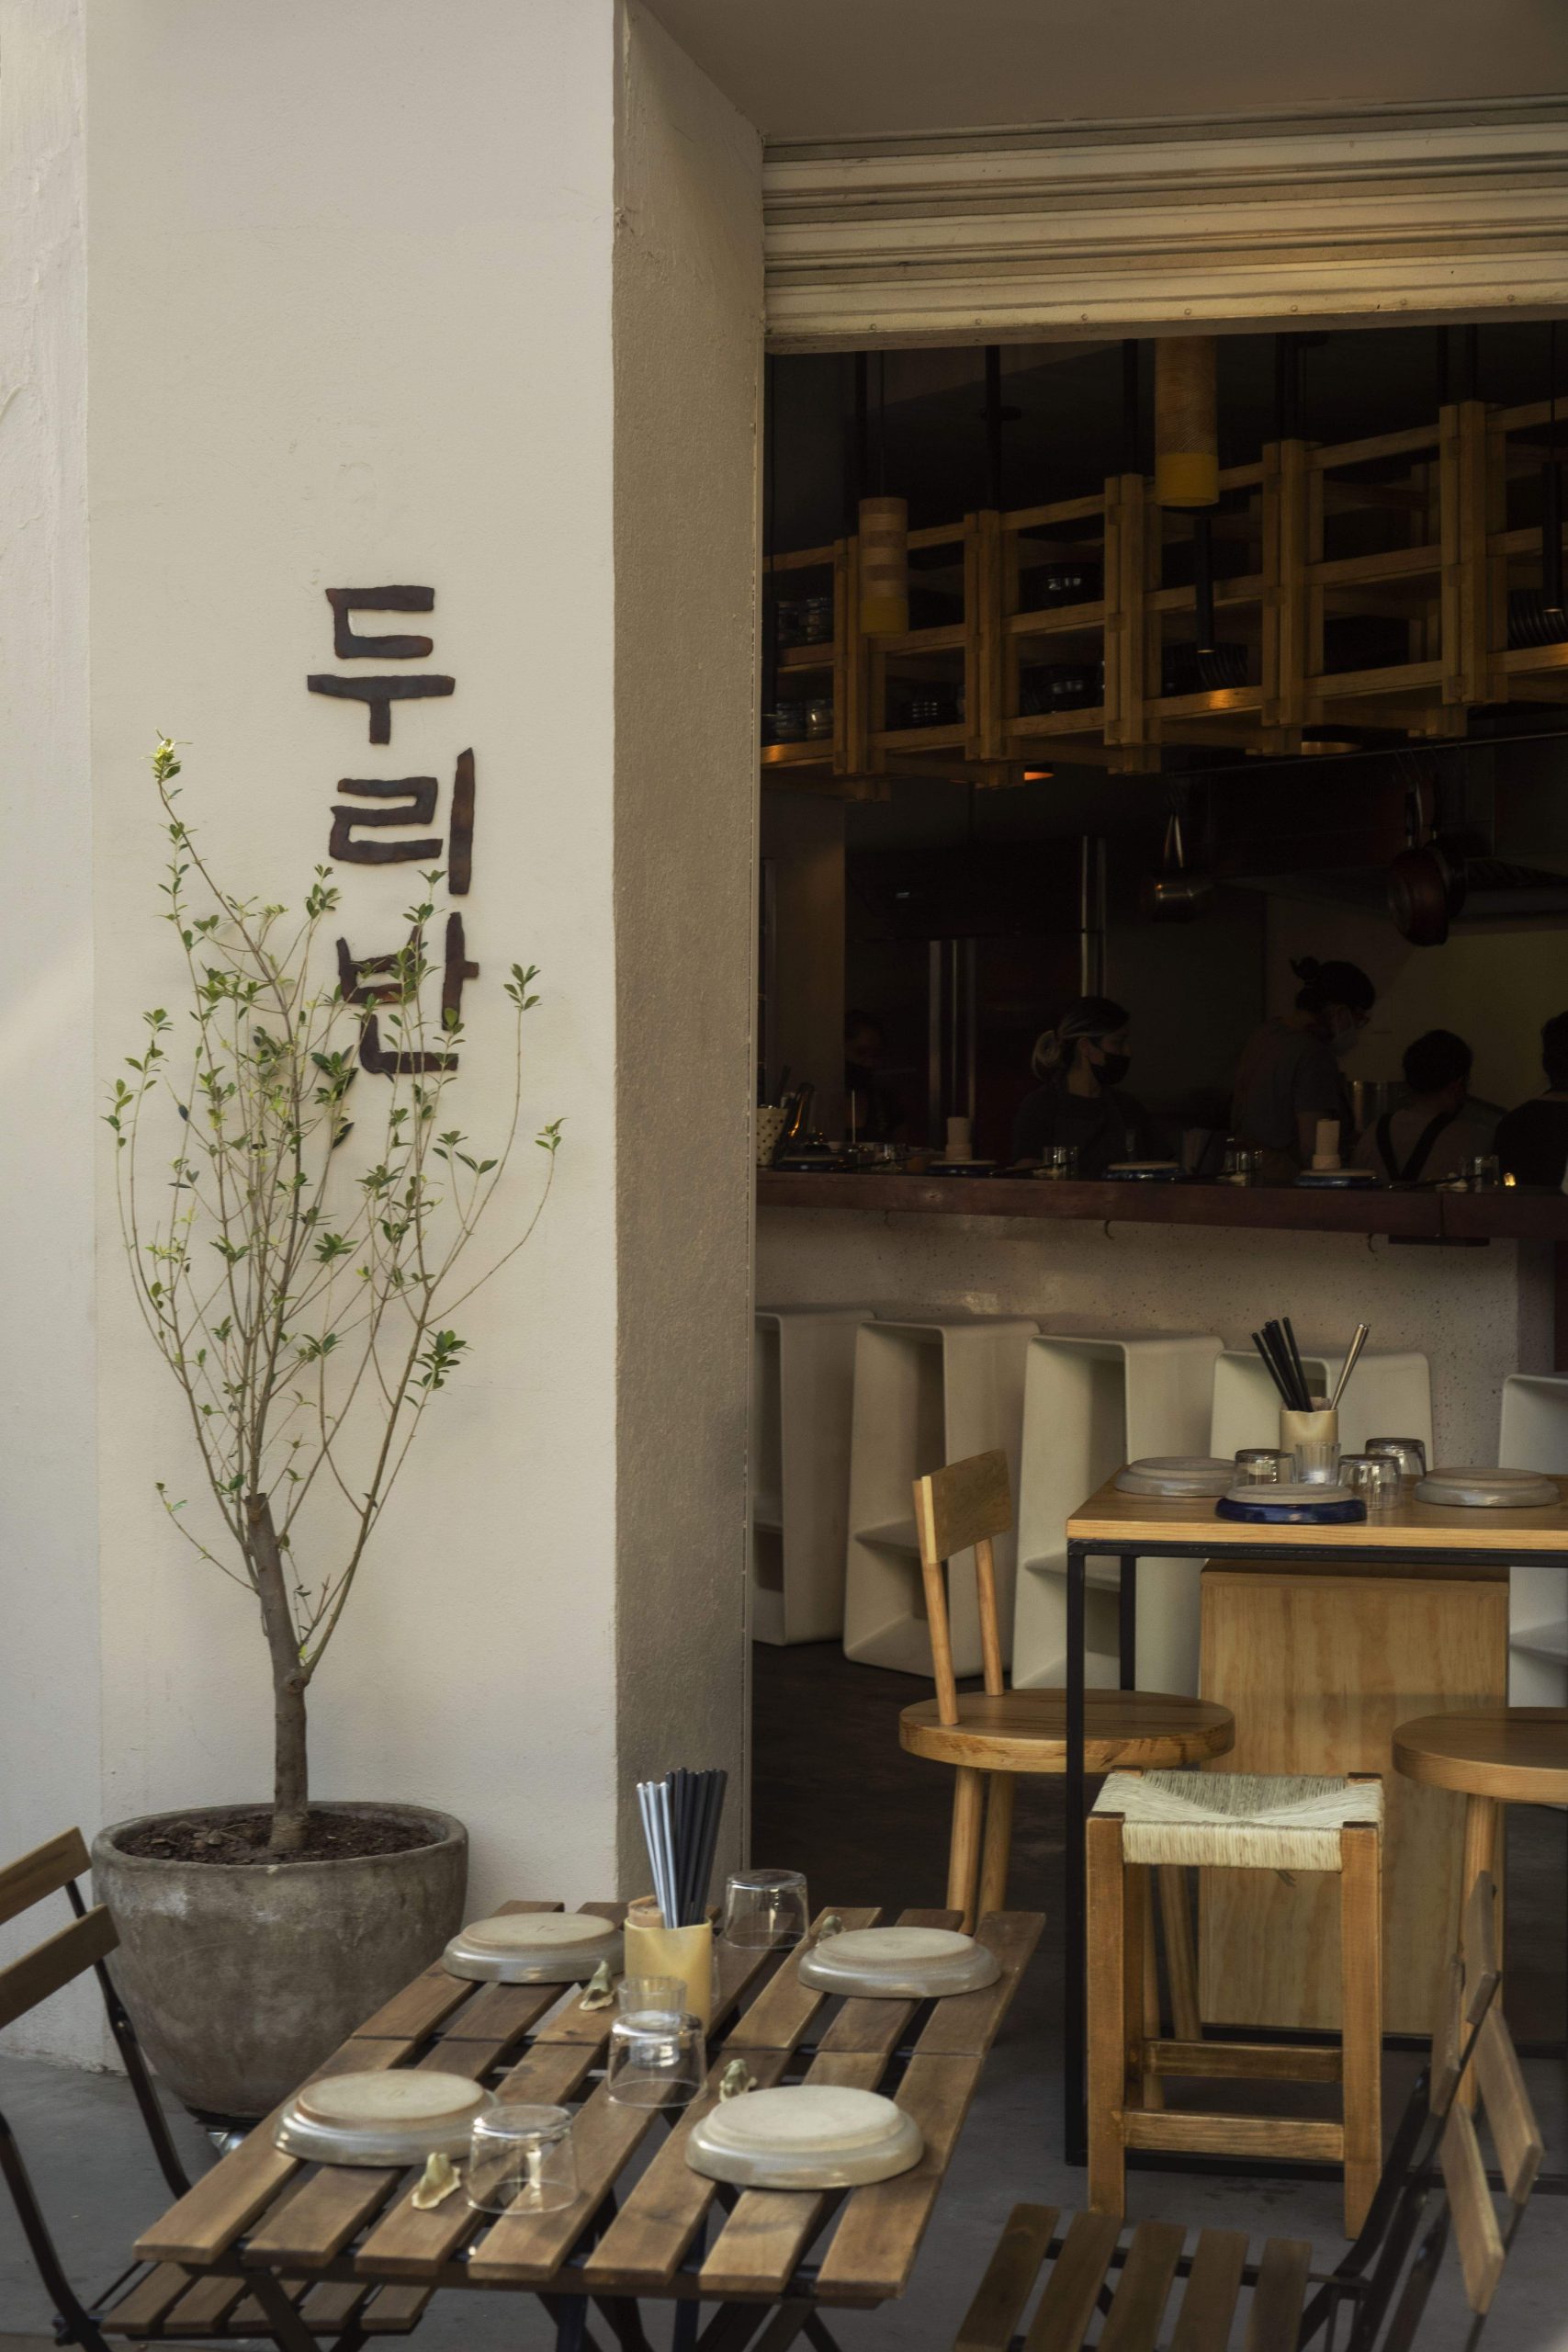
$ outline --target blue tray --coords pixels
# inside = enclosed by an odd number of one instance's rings
[[[1334,1499],[1320,1503],[1240,1501],[1224,1496],[1215,1503],[1216,1517],[1231,1521],[1265,1524],[1325,1524],[1364,1522],[1368,1517],[1366,1506],[1359,1496],[1336,1493]]]

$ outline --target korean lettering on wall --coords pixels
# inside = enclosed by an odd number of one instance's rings
[[[431,775],[340,777],[328,852],[334,864],[377,867],[412,864],[427,867],[444,855],[448,896],[464,899],[471,885],[476,778],[472,748],[457,752],[446,809],[442,810],[442,779]],[[355,622],[358,614],[427,614],[434,608],[434,589],[425,585],[387,585],[368,588],[328,588],[325,593],[333,616],[334,657],[340,664],[419,662],[433,654],[433,639],[414,632],[362,633]],[[452,695],[455,677],[425,671],[345,668],[307,675],[309,692],[366,705],[370,745],[391,745],[395,707],[403,702]],[[400,993],[397,982],[375,977],[396,971],[400,950],[357,952],[342,937],[336,942],[340,981],[345,1000],[366,1007],[392,1002]],[[365,1069],[382,1076],[456,1067],[456,1054],[392,1050],[383,1045],[374,1011],[364,1023],[359,1054]],[[467,959],[463,915],[454,909],[446,918],[442,965],[442,1025],[460,1017],[464,983],[479,977],[479,967]],[[406,828],[442,826],[444,830],[409,838]]]

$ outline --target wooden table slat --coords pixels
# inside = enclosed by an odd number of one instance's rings
[[[209,2275],[197,2279],[163,2318],[162,2332],[167,2335],[194,2335],[220,2327],[247,2291],[243,2279]]]
[[[843,2192],[750,2189],[741,2193],[701,2268],[700,2277],[705,2294],[780,2294]],[[807,2072],[806,2081],[874,2091],[886,2067],[886,2055],[879,2052],[820,2054]]]
[[[1036,1949],[1045,1924],[1042,1914],[1008,1912],[989,1914],[979,1921],[976,1939],[998,1955],[1002,1973],[994,1985],[938,2000],[917,2045],[921,2055],[985,2055],[1015,1995],[1020,1976]]]
[[[389,2039],[415,2043],[435,2030],[464,2006],[479,1988],[472,1982],[452,1977],[444,1971],[423,1974],[400,1990],[357,2030],[352,2039],[357,2041]]]
[[[300,2162],[278,2150],[274,2139],[283,2110],[282,2105],[254,2127],[240,2147],[225,2156],[137,2241],[135,2251],[141,2258],[183,2263],[198,2268],[224,2251],[299,2173]],[[370,2042],[346,2041],[308,2080],[358,2070],[374,2071],[390,2067],[411,2053],[412,2043],[388,2039]]]
[[[828,1996],[802,1984],[788,1960],[731,2029],[724,2045],[735,2055],[754,2048],[793,2049],[801,2040]],[[874,1926],[881,1917],[880,1909],[837,1907],[836,1913],[847,1929]],[[828,1906],[813,1921],[814,1937],[835,1907]]]
[[[497,2041],[503,2049],[530,2030],[561,1996],[562,1986],[494,1983],[472,1987],[475,1996],[441,2026],[439,2041],[442,2045],[459,2041]]]
[[[163,2263],[152,2269],[113,2307],[104,2322],[105,2333],[127,2333],[156,2324],[192,2282],[192,2274],[178,2265]]]
[[[897,2296],[906,2284],[959,2132],[979,2078],[982,2062],[978,2056],[929,2056],[919,2052],[909,2063],[897,2095],[897,2103],[916,2117],[926,2141],[919,2164],[904,2175],[854,2191],[849,2198],[819,2271],[819,2289],[826,2294],[851,2290],[868,2299]]]
[[[422,2211],[412,2206],[412,2185],[367,2236],[355,2257],[355,2267],[362,2274],[398,2279],[429,2278],[486,2220],[472,2211],[460,2192],[433,2210]],[[536,2044],[497,2086],[497,2097],[511,2102],[557,2104],[570,2099],[592,2064],[592,2052],[581,2044],[564,2044],[547,2048]]]
[[[361,2324],[367,2335],[370,2336],[409,2333],[415,2327],[431,2300],[434,2290],[428,2288],[387,2284],[374,2290],[373,2297],[361,2316]]]
[[[572,2132],[578,2166],[579,2194],[571,2206],[547,2214],[512,2212],[496,2219],[469,2256],[468,2275],[478,2281],[530,2284],[546,2280],[565,2258],[617,2178],[622,2168],[655,2120],[657,2110],[620,2105],[610,2100],[607,2086],[602,2083],[575,2117]]]
[[[714,2063],[704,2095],[690,2107],[621,2205],[618,2214],[581,2267],[597,2292],[635,2294],[666,2285],[679,2267],[716,2197],[718,2184],[693,2171],[685,2160],[686,2143],[694,2125],[717,2103],[717,2086],[732,2057],[726,2051]],[[758,2087],[771,2086],[782,2077],[791,2054],[782,2050],[748,2052],[748,2062]]]

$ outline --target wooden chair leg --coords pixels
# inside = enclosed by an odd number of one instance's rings
[[[1121,1817],[1096,1814],[1087,1824],[1087,1985],[1089,2144],[1088,2204],[1091,2211],[1121,2218],[1124,2209],[1124,2151],[1123,2122],[1126,2067],[1125,2003],[1126,1944],[1125,1926],[1126,1885]]]
[[[1372,1824],[1347,1826],[1341,1832],[1341,1889],[1342,2078],[1344,2127],[1344,2225],[1348,2236],[1354,2237],[1362,2227],[1382,2165],[1382,1831]]]
[[[986,1819],[978,1901],[978,1917],[1005,1909],[1012,1829],[1015,1776],[1005,1771],[987,1775]]]
[[[1145,1882],[1142,1943],[1143,2034],[1145,2050],[1149,2042],[1161,2038],[1163,2030],[1155,1917],[1157,1885],[1155,1871],[1146,1869],[1140,1872]],[[1145,2061],[1141,2086],[1143,2104],[1147,2109],[1164,2109],[1163,2079],[1148,2068]]]
[[[1467,1796],[1460,1906],[1461,1928],[1475,1880],[1489,1871],[1499,1887],[1495,1928],[1499,1963],[1501,1960],[1502,1902],[1498,1868],[1501,1852],[1501,1807],[1497,1800],[1474,1793]],[[1473,2112],[1478,2098],[1474,2066],[1467,2068],[1456,2094],[1455,2104]]]
[[[1160,1865],[1158,1876],[1168,1980],[1170,1993],[1173,2033],[1178,2040],[1201,2039],[1201,2023],[1197,1987],[1197,1969],[1190,1911],[1187,1869],[1180,1865]]]
[[[976,1768],[959,1767],[955,1777],[946,1907],[961,1912],[964,1932],[973,1930],[980,1866],[981,1831],[986,1774]]]

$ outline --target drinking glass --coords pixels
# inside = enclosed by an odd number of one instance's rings
[[[810,1918],[807,1882],[802,1872],[785,1870],[749,1869],[728,1875],[722,1933],[723,1940],[742,1948],[792,1947],[805,1941]]]
[[[1389,1510],[1399,1501],[1400,1476],[1397,1463],[1389,1456],[1364,1453],[1341,1455],[1340,1484],[1361,1498],[1371,1513]]]
[[[689,2012],[682,2016],[652,2012],[621,2013],[612,2024],[606,2070],[607,2095],[611,2102],[640,2109],[667,2109],[688,2105],[702,2087],[706,2073],[705,2040],[699,2019]]]
[[[1078,1148],[1073,1145],[1057,1145],[1050,1148],[1045,1156],[1045,1164],[1051,1175],[1059,1181],[1077,1179],[1078,1172]]]
[[[686,2011],[685,1984],[682,1978],[662,1975],[628,1975],[622,1978],[617,1988],[617,2007],[621,2015],[639,2014],[682,2018]]]
[[[1301,1483],[1314,1485],[1337,1485],[1339,1477],[1340,1450],[1337,1440],[1311,1438],[1298,1442],[1293,1449],[1296,1477]]]
[[[1412,1437],[1371,1437],[1367,1440],[1364,1449],[1365,1453],[1388,1457],[1396,1461],[1401,1478],[1417,1479],[1425,1476],[1427,1466],[1425,1446],[1422,1442]]]
[[[578,2195],[578,2173],[569,2110],[558,2106],[498,2103],[481,2114],[472,2125],[467,2192],[470,2207],[487,2213],[554,2211],[573,2204]]]
[[[1481,1154],[1472,1157],[1464,1165],[1464,1174],[1472,1188],[1478,1190],[1488,1190],[1499,1187],[1501,1181],[1500,1160],[1495,1154]]]
[[[1279,1449],[1258,1448],[1245,1448],[1237,1451],[1235,1457],[1237,1485],[1259,1485],[1286,1483],[1292,1473],[1294,1456]]]

